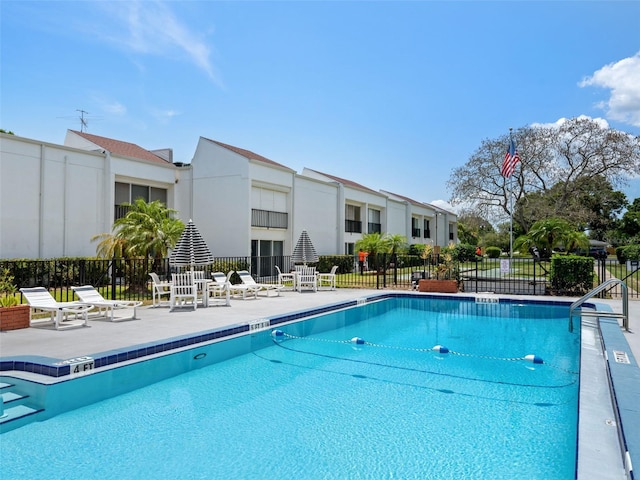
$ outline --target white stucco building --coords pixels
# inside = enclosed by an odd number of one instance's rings
[[[319,255],[353,254],[355,242],[368,232],[403,234],[410,244],[420,243],[443,246],[457,239],[456,216],[450,212],[387,191],[375,191],[354,181],[306,168],[300,173],[253,152],[203,137],[199,139],[191,164],[172,163],[171,149],[150,151],[131,143],[76,131],[68,130],[63,146],[0,133],[0,258],[42,258],[95,256],[96,244],[90,240],[94,235],[111,232],[113,221],[125,212],[119,206],[140,197],[148,201],[160,200],[179,212],[179,217],[186,222],[192,218],[215,256],[288,256],[302,230],[307,230]]]

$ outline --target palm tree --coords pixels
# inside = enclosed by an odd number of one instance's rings
[[[579,231],[566,220],[558,218],[550,218],[536,221],[526,235],[518,237],[514,243],[515,248],[528,250],[536,245],[543,252],[543,256],[548,257],[553,249],[557,247],[562,247],[569,251],[577,247],[582,247],[588,245],[588,239],[584,233]]]
[[[151,258],[155,261],[151,271],[160,267],[162,259],[168,256],[169,249],[175,246],[184,228],[183,222],[171,217],[177,211],[167,208],[161,201],[146,202],[142,199],[138,199],[132,204],[124,204],[130,208],[125,216],[116,220],[113,225],[111,233],[104,233],[92,237],[91,241],[100,240],[97,249],[98,256],[109,258],[122,258],[129,259],[134,257]],[[147,271],[132,269],[129,274],[132,275],[129,282],[130,288],[141,289],[146,289]],[[119,269],[113,264],[114,272]]]
[[[146,202],[142,199],[136,199],[133,204],[127,204],[130,208],[127,214],[114,222],[111,234],[104,233],[92,237],[92,241],[101,240],[97,247],[97,252],[99,256],[110,258],[114,256],[131,257],[143,257],[161,259],[168,256],[169,249],[175,246],[184,228],[184,222],[171,217],[177,211],[167,208],[161,201]]]
[[[397,284],[397,271],[398,265],[397,254],[404,252],[408,248],[407,243],[406,236],[398,234],[387,234],[383,239],[386,245],[387,251],[391,254],[390,259],[390,263],[393,269],[393,282]]]
[[[386,244],[387,250],[392,256],[392,261],[398,253],[404,252],[407,248],[407,241],[406,236],[398,234],[386,234],[383,238],[384,243]]]
[[[378,253],[387,251],[387,246],[383,237],[380,233],[371,233],[367,234],[364,234],[361,239],[356,242],[355,247],[357,251],[361,249],[368,253],[368,256],[370,267],[375,268],[377,267],[376,257]]]

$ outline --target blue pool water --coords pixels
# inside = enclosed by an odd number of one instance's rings
[[[403,298],[382,301],[279,327],[286,334],[276,344],[269,329],[252,335],[253,351],[104,401],[2,434],[2,479],[275,479],[426,479],[566,479],[575,478],[578,390],[579,336],[567,330],[568,308],[549,305],[483,304],[446,300]],[[215,349],[230,347],[233,340],[176,355],[193,357],[197,352],[213,358]],[[180,361],[171,356],[137,365],[138,375],[165,362]],[[540,366],[520,359],[529,354],[536,354],[546,362]],[[436,344],[447,346],[453,353],[443,354],[430,350]],[[110,373],[131,379],[124,366]],[[364,346],[351,343],[353,336],[366,340]],[[83,395],[80,381],[76,394]]]

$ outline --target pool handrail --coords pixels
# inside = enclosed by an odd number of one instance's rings
[[[612,278],[607,280],[570,305],[569,322],[569,331],[573,332],[573,318],[574,310],[582,305],[587,300],[591,298],[605,289],[609,286],[615,284],[619,284],[622,288],[622,314],[614,312],[580,312],[580,316],[608,317],[619,318],[623,318],[623,328],[629,333],[628,296],[628,288],[625,282],[617,278]]]

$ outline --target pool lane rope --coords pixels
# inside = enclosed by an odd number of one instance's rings
[[[536,364],[545,364],[542,358],[534,354],[528,354],[522,357],[499,357],[483,355],[478,355],[453,351],[445,346],[437,345],[431,348],[420,348],[396,346],[372,343],[365,340],[359,337],[354,337],[349,340],[337,340],[314,338],[297,336],[285,333],[281,330],[276,329],[271,332],[272,339],[276,342],[283,340],[284,338],[293,339],[311,340],[321,342],[344,344],[367,345],[373,347],[408,351],[423,352],[436,352],[442,354],[448,354],[466,357],[480,358],[489,360],[512,361],[526,361]]]

